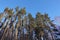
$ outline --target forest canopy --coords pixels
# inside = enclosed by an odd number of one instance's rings
[[[2,37],[0,37],[1,40],[9,39],[10,37],[10,39],[15,40],[19,39],[18,36],[19,31],[22,37],[23,36],[22,40],[24,40],[23,37],[24,39],[24,31],[21,30],[24,30],[25,27],[27,31],[25,31],[26,34],[30,36],[27,37],[27,39],[31,40],[29,39],[34,40],[32,37],[34,35],[32,34],[34,30],[35,34],[35,36],[37,39],[41,39],[41,37],[43,37],[47,40],[50,40],[46,38],[48,37],[48,35],[47,37],[49,31],[50,33],[52,38],[50,39],[54,39],[52,34],[51,34],[52,32],[51,26],[52,27],[56,28],[55,27],[55,25],[52,21],[51,19],[50,21],[50,16],[49,18],[48,14],[44,13],[46,14],[43,14],[39,12],[37,12],[36,17],[32,17],[34,16],[30,13],[29,12],[27,16],[26,13],[27,15],[26,8],[22,8],[16,7],[15,9],[11,8],[7,8],[9,7],[5,8],[3,12],[1,13],[0,14],[0,20],[1,26],[0,24],[0,29],[3,30]],[[13,36],[13,39],[11,38],[13,34],[16,36]],[[3,17],[4,19],[2,23],[2,21]],[[8,38],[6,38],[7,35]],[[11,33],[12,31],[12,35]],[[15,31],[14,32],[14,30],[15,30]],[[22,33],[21,34],[21,32],[22,32]],[[23,35],[22,36],[22,34],[23,34]],[[45,36],[46,36],[46,37],[45,38]],[[28,37],[29,37],[29,38],[28,39]],[[46,34],[46,33],[47,33],[47,34]]]

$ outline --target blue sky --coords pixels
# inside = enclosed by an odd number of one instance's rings
[[[55,16],[60,16],[60,0],[0,0],[0,12],[2,12],[3,11],[5,7],[14,8],[17,6],[19,6],[21,8],[26,7],[27,13],[31,13],[33,16],[34,18],[35,16],[38,11],[42,13],[43,15],[45,12],[48,13],[49,17],[51,17],[51,19],[54,19]]]

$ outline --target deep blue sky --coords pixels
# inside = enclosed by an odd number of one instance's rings
[[[51,19],[54,19],[55,16],[60,16],[60,0],[0,0],[0,12],[2,12],[5,7],[14,8],[17,6],[21,7],[19,8],[26,7],[27,13],[31,13],[33,16],[34,18],[36,14],[39,10],[43,15],[44,12],[45,14],[45,12],[49,14],[49,17],[51,17]]]

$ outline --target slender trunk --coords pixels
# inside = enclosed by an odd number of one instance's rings
[[[7,24],[7,19],[6,17],[2,26],[2,29],[6,29],[5,28]]]
[[[29,25],[27,31],[28,29],[28,39],[31,40],[31,36],[33,38],[31,34],[32,34],[31,31],[30,27]]]
[[[7,32],[9,28],[7,26],[2,36],[1,40],[4,40],[6,33]]]
[[[8,22],[7,25],[5,29],[4,28],[4,32],[2,36],[1,40],[4,40],[5,35],[7,31],[9,28],[8,24],[9,26]]]
[[[17,27],[16,30],[16,35],[15,40],[19,39],[17,38],[18,34],[17,36],[18,32]]]
[[[50,34],[51,36],[51,40],[55,40],[53,36],[54,36],[54,35],[51,29],[49,29]]]
[[[54,35],[51,31],[52,40],[55,40]]]
[[[41,37],[41,40],[43,40],[43,37]]]

